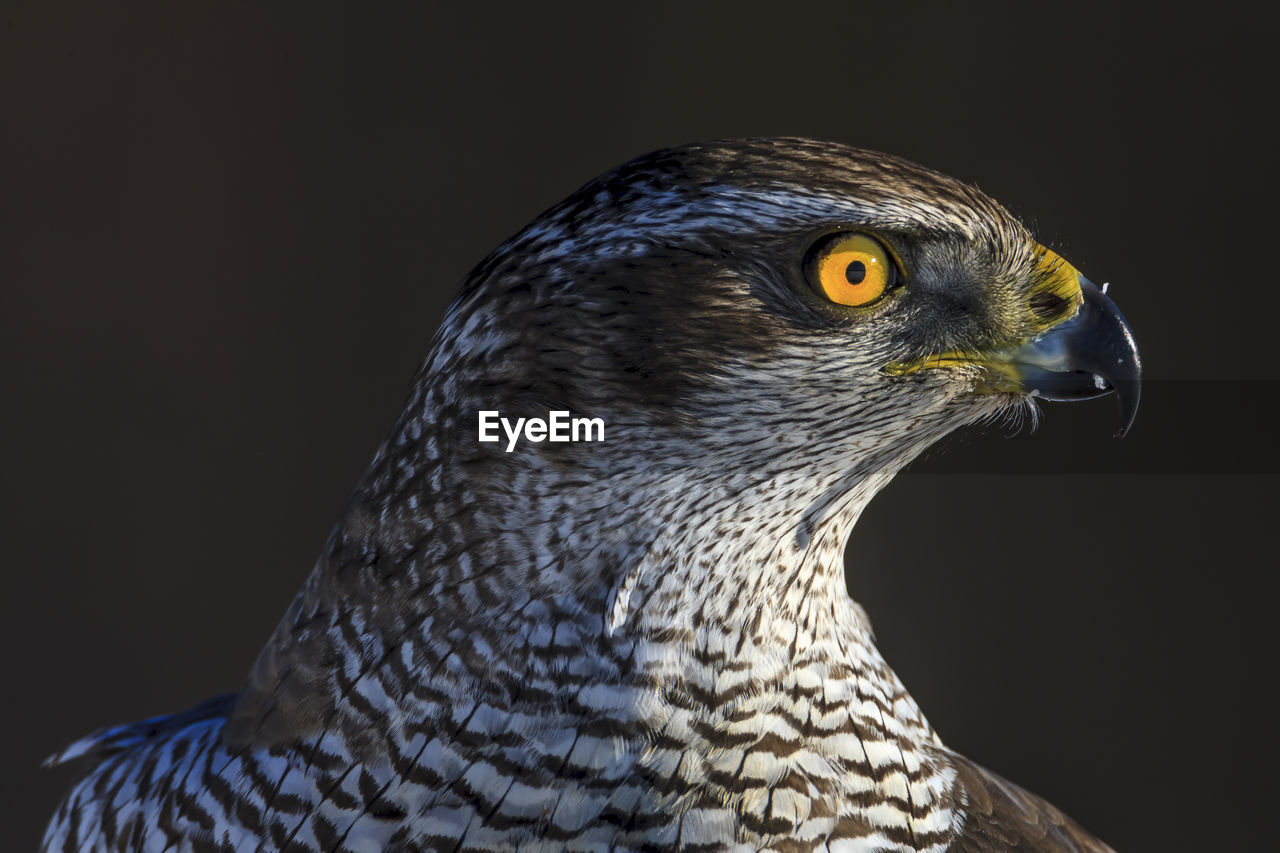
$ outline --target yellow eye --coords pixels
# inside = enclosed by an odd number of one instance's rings
[[[898,273],[893,257],[879,241],[865,234],[857,233],[843,233],[829,238],[815,247],[806,266],[806,274],[811,285],[822,295],[836,304],[855,307],[867,306],[879,300],[897,281]]]

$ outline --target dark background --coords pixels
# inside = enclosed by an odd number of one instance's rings
[[[38,769],[39,759],[92,728],[182,708],[237,685],[309,568],[349,492],[394,416],[456,283],[491,247],[598,172],[654,147],[719,136],[800,134],[890,151],[971,181],[1008,205],[1079,268],[1111,291],[1135,328],[1151,380],[1132,436],[1116,443],[1114,401],[1046,407],[1046,424],[1033,437],[963,436],[901,477],[869,508],[851,542],[851,587],[873,616],[884,651],[950,745],[1052,800],[1121,850],[1263,850],[1264,817],[1274,813],[1271,591],[1279,466],[1272,438],[1275,377],[1274,54],[1260,24],[1221,4],[1194,13],[1126,14],[1120,4],[1058,11],[964,4],[725,5],[489,6],[469,14],[421,6],[7,3],[0,15],[0,218],[0,323],[5,753],[0,798],[8,849],[30,849],[71,775]]]

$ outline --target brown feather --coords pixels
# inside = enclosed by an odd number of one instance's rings
[[[966,815],[962,831],[949,849],[954,853],[987,853],[991,851],[1034,851],[1042,853],[1115,853],[1113,849],[1088,832],[1048,802],[957,754],[944,750],[945,759],[957,770],[956,784]]]

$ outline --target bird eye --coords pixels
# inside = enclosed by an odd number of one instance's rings
[[[892,255],[877,239],[863,233],[841,233],[823,240],[814,247],[806,264],[806,275],[812,287],[832,302],[843,306],[859,307],[871,305],[880,299],[897,282],[898,272]]]

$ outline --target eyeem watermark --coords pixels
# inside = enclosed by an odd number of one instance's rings
[[[528,441],[537,443],[544,441],[557,442],[604,441],[604,421],[600,418],[571,418],[568,411],[550,411],[546,420],[539,418],[517,418],[513,423],[510,419],[501,417],[497,410],[481,410],[478,414],[479,419],[478,438],[481,442],[500,442],[499,426],[507,439],[506,452],[512,452],[521,435]]]

